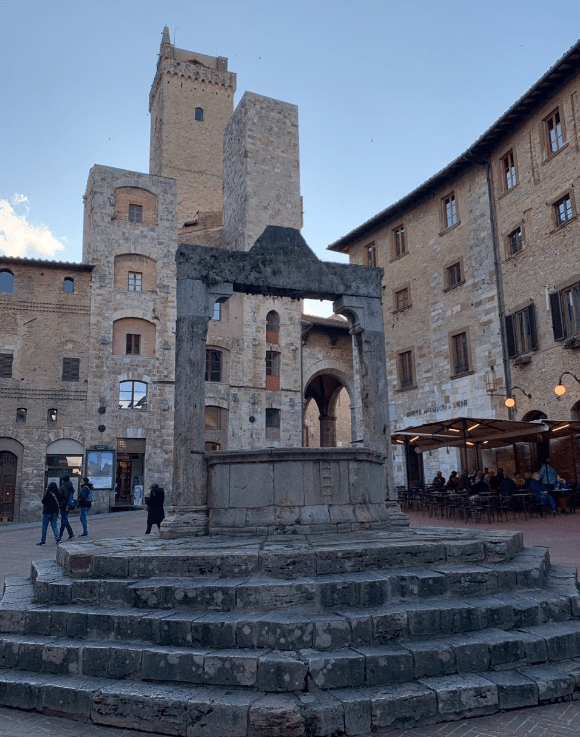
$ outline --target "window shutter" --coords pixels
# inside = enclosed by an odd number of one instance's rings
[[[559,292],[554,292],[549,295],[553,332],[555,341],[563,340],[565,337],[565,330],[562,313],[561,306],[560,296]]]
[[[513,315],[506,315],[505,318],[506,338],[508,355],[509,358],[515,358],[517,355],[517,351],[514,328],[513,321]]]
[[[529,313],[530,329],[531,346],[532,350],[538,350],[538,341],[536,323],[535,308],[535,304],[531,303],[528,308]]]

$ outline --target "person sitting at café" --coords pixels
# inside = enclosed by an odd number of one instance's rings
[[[540,472],[535,472],[532,476],[529,486],[530,492],[535,494],[536,503],[538,503],[540,507],[540,511],[543,517],[546,510],[546,505],[549,505],[552,511],[553,516],[556,516],[556,504],[554,498],[548,491],[544,483],[540,479]]]
[[[485,494],[491,492],[491,488],[489,484],[489,474],[484,475],[482,471],[478,471],[476,475],[476,481],[472,488],[472,492],[475,494]]]
[[[570,493],[571,495],[570,485],[558,474],[556,478],[556,491],[558,508],[561,514],[568,514],[570,501]]]
[[[522,476],[518,473],[517,472],[514,476],[514,482],[518,490],[524,488],[525,484],[525,480],[523,476]]]
[[[432,483],[433,487],[440,489],[443,489],[445,486],[445,478],[442,473],[441,471],[437,471],[435,478],[434,478]]]
[[[499,488],[499,493],[501,497],[508,498],[513,494],[518,492],[518,487],[515,481],[502,473]],[[498,476],[499,478],[499,471]]]
[[[467,469],[462,469],[461,475],[458,477],[458,481],[457,486],[458,491],[464,491],[469,489],[469,480],[467,472]]]
[[[448,480],[446,484],[445,488],[452,493],[457,491],[458,482],[457,471],[452,471]]]

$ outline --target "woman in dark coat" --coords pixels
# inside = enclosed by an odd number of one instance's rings
[[[148,497],[146,501],[148,510],[146,534],[150,534],[151,532],[152,525],[156,524],[160,531],[160,525],[165,516],[163,507],[164,503],[164,489],[155,483],[151,485]]]

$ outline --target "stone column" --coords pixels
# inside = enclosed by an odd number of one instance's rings
[[[390,432],[385,341],[382,306],[380,298],[344,296],[334,302],[333,307],[335,313],[345,315],[351,324],[350,333],[353,338],[353,364],[359,396],[355,398],[355,433],[352,441],[385,455],[387,483],[385,492],[386,504],[389,513],[391,525],[408,525],[408,519],[401,511],[397,501],[397,493],[393,483]]]
[[[336,447],[336,416],[329,415],[326,409],[319,415],[320,429],[320,443],[321,447]]]
[[[204,444],[205,438],[204,419],[205,395],[206,334],[216,301],[224,301],[230,297],[233,291],[231,283],[208,288],[201,280],[178,278],[177,291],[174,427],[173,485],[170,503],[162,528],[162,537],[169,538],[206,534],[208,521],[207,498],[207,485]]]

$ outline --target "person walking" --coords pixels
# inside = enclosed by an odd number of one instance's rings
[[[74,496],[74,487],[68,475],[62,477],[62,483],[58,490],[58,498],[61,517],[60,536],[61,540],[64,530],[66,529],[68,533],[68,540],[73,539],[75,536],[69,521],[68,518],[68,512],[71,507],[68,502],[72,499],[71,494]]]
[[[145,499],[147,506],[148,513],[147,516],[147,523],[146,534],[150,534],[152,526],[156,524],[160,532],[160,525],[165,516],[163,507],[164,503],[164,489],[155,483],[153,483],[150,488],[149,495]]]
[[[91,508],[94,497],[93,490],[93,486],[90,482],[88,477],[82,477],[81,486],[79,492],[79,499],[80,519],[83,529],[81,536],[88,536],[88,530],[87,515],[90,508]]]
[[[59,508],[59,504],[57,496],[58,492],[58,488],[55,482],[50,482],[42,499],[43,509],[43,514],[41,540],[37,545],[45,545],[48,526],[50,524],[54,535],[56,544],[60,544],[60,537],[57,530],[57,523]]]

